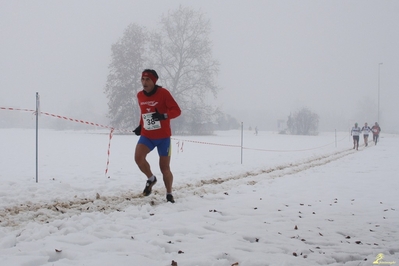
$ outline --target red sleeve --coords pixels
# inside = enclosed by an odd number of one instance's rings
[[[172,96],[169,91],[165,90],[165,100],[167,109],[166,112],[169,119],[173,119],[181,115],[181,110],[179,106],[175,100]]]

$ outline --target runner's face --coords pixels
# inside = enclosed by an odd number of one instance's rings
[[[148,77],[142,77],[141,80],[142,85],[144,90],[147,92],[151,92],[154,88],[155,85],[154,84],[152,80]]]

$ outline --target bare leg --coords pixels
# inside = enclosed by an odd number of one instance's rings
[[[147,154],[151,151],[150,150],[146,145],[142,144],[138,143],[140,144],[137,144],[135,152],[135,161],[141,171],[149,178],[153,176],[150,166],[147,160],[146,159]]]
[[[170,169],[170,163],[171,157],[169,156],[160,156],[159,162],[161,171],[163,176],[163,180],[165,185],[166,191],[168,193],[172,193],[173,175]]]

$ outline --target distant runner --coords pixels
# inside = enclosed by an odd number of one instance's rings
[[[381,131],[381,129],[378,123],[376,121],[375,124],[371,129],[371,130],[373,133],[373,140],[375,144],[376,146],[378,141],[379,135],[379,134]]]
[[[363,126],[361,130],[363,133],[364,140],[365,146],[368,146],[368,141],[369,133],[371,132],[371,128],[368,126],[367,121],[364,126]]]
[[[353,141],[354,145],[353,149],[354,149],[358,150],[359,142],[359,136],[361,133],[361,129],[362,128],[358,127],[358,123],[355,123],[355,124],[354,128],[353,126],[351,132],[351,136],[353,136]]]

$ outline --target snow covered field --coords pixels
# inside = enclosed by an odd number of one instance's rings
[[[318,136],[292,136],[260,131],[256,137],[251,131],[244,131],[244,150],[240,149],[241,131],[216,132],[215,136],[173,136],[172,169],[175,178],[174,187],[175,204],[166,203],[164,186],[157,164],[157,152],[150,153],[149,160],[159,180],[149,198],[140,196],[146,179],[134,163],[133,155],[137,136],[114,135],[111,142],[109,170],[105,176],[109,136],[107,131],[63,131],[39,130],[39,183],[35,176],[35,129],[0,129],[1,166],[0,182],[0,266],[71,265],[161,265],[198,266],[335,265],[370,265],[399,263],[399,208],[398,203],[399,135],[383,134],[379,145],[360,146],[359,151],[352,150],[352,142],[348,132],[322,133]]]

